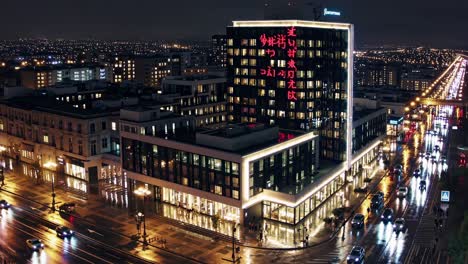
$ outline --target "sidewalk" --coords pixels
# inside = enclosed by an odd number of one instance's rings
[[[444,222],[445,232],[442,232],[439,245],[439,251],[443,252],[443,256],[447,256],[447,262],[442,263],[449,263],[450,255],[448,254],[450,242],[452,240],[457,236],[460,231],[460,226],[464,218],[464,212],[468,211],[468,191],[468,182],[464,179],[468,173],[468,168],[461,168],[457,165],[459,152],[456,147],[459,145],[465,145],[468,143],[465,135],[468,131],[468,121],[465,120],[462,127],[464,129],[457,131],[452,131],[450,139],[448,155],[447,155],[449,162],[449,168],[446,181],[450,184],[444,188],[451,191],[451,196],[448,211],[448,217]]]

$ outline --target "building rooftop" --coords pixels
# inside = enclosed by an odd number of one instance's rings
[[[384,109],[384,107],[378,107],[373,109],[371,108],[363,108],[358,110],[354,110],[353,113],[353,121],[356,121],[367,116],[376,112],[380,110]]]
[[[270,147],[277,145],[279,143],[285,142],[309,133],[307,133],[300,131],[279,129],[276,127],[268,127],[267,125],[265,134],[269,136],[264,138],[259,138],[258,135],[251,131],[249,132],[241,133],[235,136],[226,134],[218,129],[200,128],[194,130],[190,128],[176,128],[173,133],[166,134],[164,131],[160,131],[156,136],[157,137],[203,147],[229,152],[243,156]],[[237,146],[230,140],[237,137],[241,139]],[[254,144],[242,144],[243,138]],[[209,137],[205,137],[203,141],[203,135],[210,135],[210,133],[215,133]],[[312,132],[308,132],[313,134],[318,137],[318,133]],[[241,137],[246,135],[251,137],[245,138]],[[224,144],[224,143],[228,142],[229,146]],[[200,140],[200,135],[202,135],[202,140]],[[213,142],[206,141],[211,139]]]
[[[105,116],[118,111],[121,107],[106,107],[102,105],[94,107],[88,107],[85,109],[79,107],[75,107],[71,104],[58,101],[53,96],[41,95],[35,95],[33,96],[18,97],[2,101],[0,103],[8,105],[12,107],[19,108],[27,110],[34,110],[56,114],[64,115],[66,116],[83,119],[94,118],[102,116]]]
[[[168,76],[165,78],[165,82],[169,82],[173,80],[180,81],[199,81],[204,80],[221,79],[225,79],[225,77],[219,76],[212,74],[203,74],[199,75],[193,75],[173,76]]]

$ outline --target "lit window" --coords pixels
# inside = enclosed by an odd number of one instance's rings
[[[43,142],[45,143],[49,143],[49,139],[48,135],[44,135],[43,138]]]
[[[112,122],[111,125],[112,130],[116,131],[117,130],[116,123],[117,122]]]

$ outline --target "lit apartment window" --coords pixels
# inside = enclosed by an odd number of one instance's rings
[[[49,138],[47,134],[43,136],[43,142],[48,144],[49,142]]]

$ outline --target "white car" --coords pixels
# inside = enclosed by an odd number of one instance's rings
[[[405,198],[408,194],[408,187],[399,187],[397,191],[397,196],[401,198]]]

